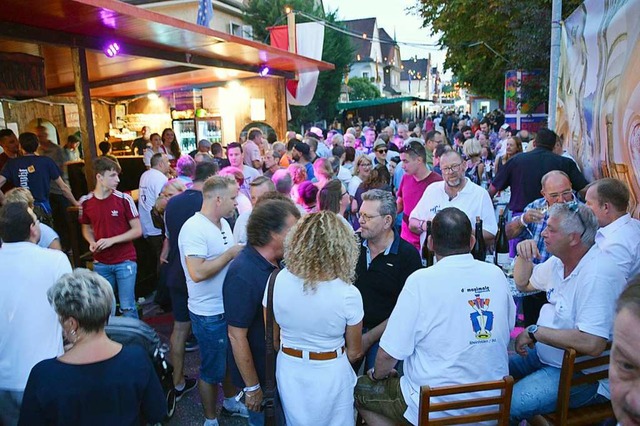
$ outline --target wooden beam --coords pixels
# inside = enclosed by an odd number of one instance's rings
[[[89,83],[89,88],[91,89],[111,86],[112,85],[127,83],[145,79],[158,77],[175,74],[197,70],[201,68],[182,66],[174,66],[157,70],[125,75],[92,82]],[[48,96],[53,96],[71,93],[75,91],[75,85],[73,86],[64,86],[47,90]]]
[[[122,40],[122,53],[126,55],[151,58],[175,62],[175,63],[199,67],[213,67],[245,71],[258,74],[261,66],[234,63],[226,60],[212,58],[186,52],[169,50],[137,44],[134,40]],[[104,40],[99,38],[67,33],[8,22],[4,22],[0,27],[0,36],[53,45],[58,45],[76,48],[82,48],[102,52],[104,45]],[[269,74],[292,79],[295,73],[273,70]]]
[[[93,165],[93,161],[97,156],[97,146],[95,138],[95,134],[89,86],[88,74],[85,48],[71,48],[75,87],[75,92],[78,103],[78,109],[84,156],[85,165],[84,170],[89,190],[95,189],[96,180]]]

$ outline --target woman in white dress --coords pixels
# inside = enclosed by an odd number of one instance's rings
[[[356,287],[352,285],[359,251],[359,245],[350,227],[340,220],[336,214],[327,211],[305,215],[289,233],[285,245],[284,259],[287,267],[278,274],[273,292],[274,328],[274,339],[279,342],[276,371],[278,390],[288,426],[336,425],[347,426],[355,423],[353,390],[356,382],[356,376],[350,364],[362,356],[361,336],[363,312],[362,298]],[[267,287],[262,305],[267,306]]]

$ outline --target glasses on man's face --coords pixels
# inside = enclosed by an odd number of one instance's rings
[[[567,191],[552,193],[548,193],[548,197],[555,200],[561,199],[565,202],[568,202],[575,201],[575,197],[573,191],[571,190],[565,190]]]
[[[358,220],[363,222],[367,222],[374,218],[383,216],[381,215],[369,215],[365,213],[358,213],[360,212],[356,213],[356,216]]]
[[[386,154],[388,152],[387,149],[379,149],[381,150],[376,150],[377,153],[382,154]]]
[[[444,173],[451,173],[458,172],[462,163],[458,163],[447,167],[441,167],[441,171]]]

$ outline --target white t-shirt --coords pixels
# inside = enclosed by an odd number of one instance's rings
[[[228,263],[220,272],[205,280],[195,283],[188,272],[186,264],[186,257],[191,256],[208,260],[217,258],[235,244],[231,228],[225,219],[221,219],[221,230],[206,217],[198,212],[185,222],[180,231],[178,239],[178,244],[182,266],[185,274],[188,291],[188,310],[196,315],[211,316],[224,313],[222,293],[223,284],[229,265]]]
[[[609,255],[622,271],[627,281],[633,277],[640,273],[640,221],[632,218],[628,213],[613,222],[597,231],[595,239],[596,244],[600,250]]]
[[[348,186],[348,192],[351,197],[355,197],[356,192],[360,185],[363,181],[362,180],[359,176],[355,175],[354,175],[351,180]]]
[[[244,194],[240,192],[239,192],[236,198],[237,205],[237,209],[239,214],[249,213],[250,214],[252,210],[253,207],[249,198]]]
[[[54,240],[59,239],[59,235],[52,228],[45,224],[41,223],[39,224],[41,236],[39,241],[37,245],[43,248],[48,248]]]
[[[280,336],[281,344],[286,347],[316,352],[328,352],[342,347],[345,343],[344,336],[346,326],[356,325],[362,320],[364,315],[362,298],[359,291],[356,287],[338,279],[331,281],[318,283],[315,291],[304,292],[303,281],[284,268],[277,276],[274,289],[273,301],[274,317],[280,328]],[[265,289],[263,300],[263,306],[267,306],[268,284]]]
[[[234,239],[236,243],[243,244],[247,244],[247,226],[251,211],[247,211],[249,212],[244,212],[239,214],[238,218],[236,220],[233,231]]]
[[[24,391],[29,374],[34,365],[43,360],[56,357],[63,353],[62,331],[57,315],[47,300],[47,291],[62,275],[73,272],[68,259],[62,251],[41,248],[30,242],[3,243],[0,253],[0,390]]]
[[[457,195],[454,199],[449,200],[449,196],[445,191],[445,181],[435,182],[428,186],[420,200],[410,215],[410,218],[416,218],[420,220],[432,220],[438,212],[448,207],[456,207],[465,213],[471,222],[472,229],[475,227],[476,220],[476,216],[480,216],[483,222],[483,230],[496,235],[498,228],[495,215],[494,207],[487,191],[466,178],[466,182],[465,186]],[[424,243],[426,233],[423,232],[420,237],[421,247]]]
[[[346,168],[342,166],[340,166],[337,177],[343,184],[347,189],[353,177],[351,171]]]
[[[443,257],[435,266],[414,272],[406,281],[380,341],[380,347],[396,359],[404,361],[404,375],[400,381],[403,397],[408,407],[404,415],[413,425],[418,424],[418,414],[420,386],[427,385],[434,387],[500,379],[509,374],[507,349],[515,320],[515,307],[508,283],[502,271],[494,265],[474,260],[470,254]],[[468,414],[474,410],[464,410]]]
[[[594,245],[584,256],[568,277],[564,278],[564,265],[560,259],[553,256],[545,262],[534,267],[530,282],[537,289],[546,291],[548,302],[541,309],[538,321],[538,325],[556,329],[576,329],[609,340],[612,335],[616,301],[626,284],[624,275],[611,259]],[[561,369],[564,350],[538,342],[535,347],[542,363]],[[608,398],[608,381],[601,382],[598,392]]]
[[[139,195],[138,208],[143,237],[161,235],[162,231],[154,226],[151,216],[151,212],[162,189],[168,179],[161,171],[151,168],[143,173],[140,179],[139,188]]]

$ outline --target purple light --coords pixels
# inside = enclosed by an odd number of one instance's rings
[[[110,58],[112,58],[117,55],[118,55],[120,51],[120,47],[118,43],[114,42],[109,44],[108,44],[106,48],[104,50],[105,55]]]
[[[264,77],[268,75],[270,71],[269,67],[267,67],[266,65],[261,67],[258,73],[260,77]]]

